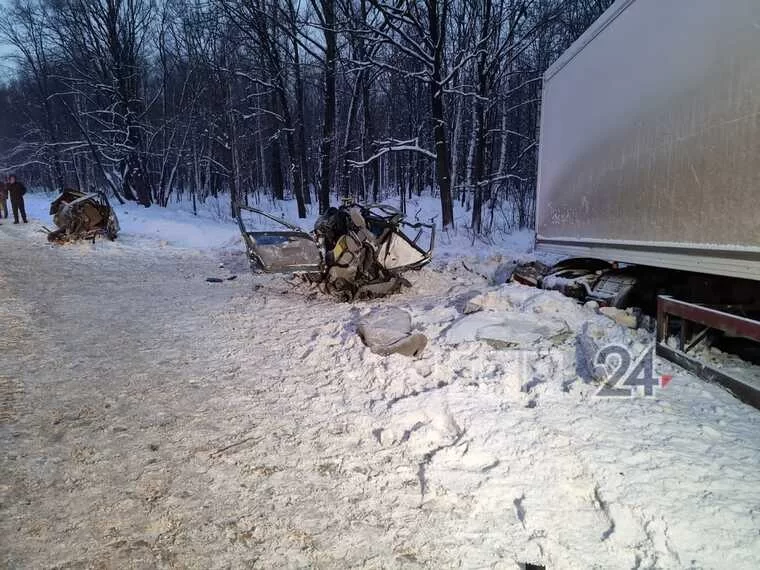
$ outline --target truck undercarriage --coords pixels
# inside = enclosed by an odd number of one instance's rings
[[[582,302],[595,301],[601,306],[622,309],[639,308],[657,324],[657,354],[708,380],[720,383],[742,400],[760,409],[760,378],[749,377],[740,370],[730,370],[713,366],[703,359],[703,352],[715,348],[731,353],[756,364],[760,364],[760,284],[756,281],[643,266],[623,266],[596,259],[566,259],[551,268],[537,261],[517,267],[512,277],[513,281],[546,289],[559,291]],[[632,321],[635,325],[642,324],[635,316]]]

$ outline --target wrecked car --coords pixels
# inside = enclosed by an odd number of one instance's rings
[[[248,257],[253,270],[274,273],[295,273],[307,282],[317,284],[322,291],[346,301],[384,296],[395,292],[410,283],[400,275],[405,271],[420,268],[431,261],[435,237],[435,224],[406,221],[404,214],[391,206],[379,204],[365,205],[347,202],[338,208],[331,208],[316,220],[313,232],[308,232],[295,225],[256,208],[240,205],[236,206],[236,215],[246,246]],[[252,220],[246,218],[245,213],[256,214],[276,223],[276,230],[251,230]]]
[[[539,261],[533,261],[517,265],[512,274],[510,281],[547,290],[556,290],[567,296],[583,302],[593,301],[605,306],[624,308],[632,300],[636,277],[630,271],[623,269],[612,272],[613,267],[610,263],[600,260],[582,258],[563,260],[550,267]]]
[[[71,189],[66,189],[51,203],[50,210],[56,229],[48,233],[48,240],[52,242],[59,242],[83,239],[93,239],[101,235],[112,241],[116,238],[120,228],[117,217],[104,193],[99,191],[87,193]]]

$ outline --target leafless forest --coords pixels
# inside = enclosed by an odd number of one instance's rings
[[[455,200],[471,211],[470,230],[488,235],[495,211],[512,210],[515,226],[530,226],[533,217],[542,72],[611,4],[606,0],[12,0],[0,14],[0,37],[5,45],[4,82],[0,87],[0,172],[17,172],[32,186],[59,189],[63,187],[102,188],[117,199],[165,206],[170,200],[185,199],[197,204],[209,196],[228,193],[233,200],[296,199],[301,216],[312,202],[322,210],[345,195],[368,201],[429,192],[441,200],[441,225],[451,226]]]

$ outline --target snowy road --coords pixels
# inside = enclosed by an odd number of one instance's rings
[[[528,353],[495,348],[483,342],[452,343],[445,333],[472,296],[487,289],[482,280],[454,265],[411,275],[415,288],[386,302],[410,311],[431,342],[420,360],[372,355],[353,333],[356,316],[383,302],[351,306],[295,290],[278,278],[250,276],[239,255],[226,255],[224,269],[218,268],[221,253],[202,253],[128,240],[52,247],[30,226],[0,226],[0,448],[0,566],[10,568],[397,568],[516,568],[531,561],[552,568],[760,568],[760,415],[716,387],[681,375],[655,398],[612,400],[591,397],[594,389],[574,377],[574,336],[585,324],[637,344],[646,340],[555,294],[514,287],[502,287],[488,305],[506,314],[544,316],[566,323],[569,333],[537,343]],[[206,276],[226,277],[231,270],[240,277],[220,284],[205,283]],[[658,362],[661,374],[673,370]]]

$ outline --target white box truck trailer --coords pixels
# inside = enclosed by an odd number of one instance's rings
[[[760,378],[741,378],[706,365],[694,356],[694,350],[716,334],[760,342],[760,81],[760,0],[618,0],[545,72],[542,102],[536,218],[536,249],[570,257],[543,279],[542,286],[624,307],[632,291],[646,283],[652,300],[657,293],[658,353],[707,378],[720,381],[748,401],[760,407]],[[667,340],[674,333],[679,340],[675,349]]]
[[[578,257],[594,257],[635,264],[760,280],[760,0],[619,0],[548,69],[544,77],[540,141],[536,231],[538,249]]]

